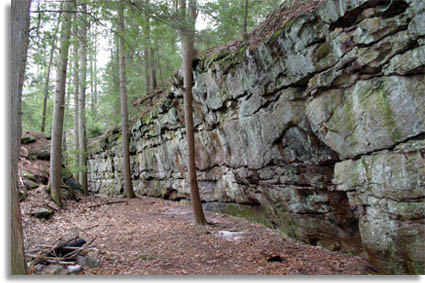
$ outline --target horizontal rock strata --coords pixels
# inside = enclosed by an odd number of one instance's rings
[[[425,60],[425,2],[420,0],[327,0],[313,12],[290,19],[275,33],[253,50],[243,46],[234,52],[223,49],[196,61],[194,72],[194,120],[196,131],[196,158],[201,199],[207,203],[231,203],[261,207],[268,224],[280,229],[284,235],[327,248],[354,251],[363,248],[369,259],[380,271],[399,274],[410,273],[424,273],[424,212]],[[131,160],[133,182],[138,193],[173,199],[189,199],[189,188],[186,180],[186,151],[183,108],[183,86],[181,74],[177,73],[161,101],[148,113],[136,121],[131,131]],[[105,138],[95,140],[90,146],[89,179],[92,192],[111,195],[122,194],[122,162],[119,131]]]

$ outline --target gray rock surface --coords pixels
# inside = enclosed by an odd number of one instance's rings
[[[233,52],[224,49],[200,59],[194,71],[194,113],[197,171],[201,198],[206,202],[233,203],[262,208],[269,224],[280,229],[283,235],[332,249],[359,252],[363,247],[372,264],[382,271],[398,274],[424,272],[421,242],[425,228],[424,218],[423,145],[425,130],[425,36],[424,32],[425,2],[420,0],[379,1],[374,0],[327,0],[314,11],[289,20],[276,32],[252,51],[242,47]],[[172,84],[151,112],[137,120],[131,130],[130,148],[133,184],[139,194],[179,200],[189,198],[189,188],[186,180],[186,150],[184,126],[182,77],[180,72],[171,78]],[[122,195],[122,156],[120,152],[120,133],[116,130],[90,144],[89,169],[90,190],[94,193],[108,195]]]
[[[337,190],[347,192],[351,209],[356,211],[360,219],[360,229],[363,245],[366,251],[370,262],[381,269],[393,273],[408,273],[423,274],[425,270],[425,231],[424,227],[425,223],[425,140],[414,140],[398,145],[391,151],[385,150],[369,155],[364,155],[358,160],[347,160],[336,164],[334,181]]]

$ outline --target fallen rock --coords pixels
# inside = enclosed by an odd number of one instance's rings
[[[42,264],[38,264],[34,266],[34,269],[36,272],[40,272],[46,268],[46,265]]]
[[[64,181],[65,184],[74,191],[79,193],[83,193],[82,188],[80,184],[77,180],[72,177],[70,177],[65,180]]]
[[[86,266],[92,268],[97,267],[100,263],[100,262],[97,258],[86,255],[87,256],[79,256],[77,257],[77,261],[78,265],[82,266],[82,267]]]
[[[22,170],[21,173],[22,177],[28,179],[32,181],[37,182],[37,180],[36,176],[32,173],[26,170]]]
[[[41,275],[66,275],[67,273],[67,271],[62,265],[50,264],[41,272]]]
[[[71,265],[67,266],[67,271],[70,273],[76,273],[82,270],[82,266],[81,266],[77,264],[78,265]]]
[[[237,241],[241,239],[245,236],[246,232],[244,231],[236,232],[221,230],[223,231],[217,231],[215,234],[217,237],[225,239],[228,241]]]
[[[31,136],[33,135],[25,134],[27,135],[22,136],[21,140],[21,144],[25,144],[34,143],[36,141],[35,137]]]
[[[54,212],[52,209],[44,207],[40,207],[36,206],[35,207],[31,207],[30,211],[30,215],[37,218],[41,218],[48,219],[52,214],[53,216]]]
[[[38,149],[30,153],[31,158],[39,160],[50,160],[50,146],[47,147]]]
[[[22,179],[24,185],[26,189],[30,190],[35,189],[40,185],[35,182],[29,179],[25,178]]]

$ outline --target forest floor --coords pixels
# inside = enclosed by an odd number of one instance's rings
[[[41,220],[28,215],[28,205],[23,205],[23,225],[27,252],[40,244],[52,244],[60,237],[67,239],[77,236],[88,241],[96,237],[93,243],[95,247],[89,250],[88,254],[100,260],[100,265],[94,268],[86,268],[76,274],[99,275],[125,274],[142,275],[295,275],[352,274],[356,275],[367,274],[367,262],[364,258],[327,250],[317,246],[309,246],[291,239],[283,239],[278,231],[269,229],[259,224],[250,223],[242,219],[212,212],[206,212],[207,219],[212,225],[199,226],[195,223],[190,204],[148,197],[138,197],[127,202],[106,205],[107,200],[92,196],[82,198],[79,202],[69,200],[63,210],[57,212],[47,220]],[[31,201],[30,195],[26,204]]]
[[[21,203],[25,248],[27,254],[41,245],[53,245],[60,237],[64,240],[78,236],[88,242],[94,239],[94,247],[88,250],[88,255],[99,260],[100,264],[96,267],[86,268],[76,274],[96,275],[124,274],[143,275],[299,275],[351,274],[356,275],[369,274],[370,267],[364,258],[304,244],[291,239],[283,239],[279,231],[270,229],[262,225],[248,222],[242,219],[218,213],[206,211],[206,219],[212,224],[203,226],[195,224],[191,205],[186,203],[142,196],[132,199],[105,199],[95,196],[81,197],[79,201],[71,200],[65,201],[63,209],[59,210],[51,200],[45,189],[47,183],[49,163],[39,152],[48,152],[49,141],[40,134],[30,133],[37,139],[21,147],[19,167],[20,171],[20,189],[23,190],[25,170],[35,175],[38,185],[34,188],[26,190],[26,197]],[[39,206],[51,208],[57,211],[47,219],[39,219],[30,215],[31,208]],[[114,201],[122,201],[110,204]]]

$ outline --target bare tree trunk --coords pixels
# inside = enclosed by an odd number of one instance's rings
[[[62,151],[62,164],[66,167],[68,163],[68,156],[69,158],[68,150],[67,133],[66,128],[63,132]],[[65,112],[64,114],[65,120],[67,119],[69,110],[70,103],[70,99],[71,93],[67,91],[65,101],[66,99],[65,106]],[[68,70],[67,72],[71,71],[69,70],[70,66],[68,64]]]
[[[66,89],[66,79],[68,58],[71,30],[71,15],[65,12],[62,16],[63,18],[60,43],[58,67],[57,68],[57,76],[55,97],[52,130],[51,146],[50,169],[50,178],[51,196],[55,203],[60,207],[62,207],[61,185],[61,171],[62,139],[64,116],[65,93]],[[72,8],[72,2],[67,2],[64,9],[71,10]]]
[[[11,152],[11,200],[12,204],[11,215],[11,275],[26,275],[26,268],[21,220],[21,214],[18,189],[18,161],[21,137],[21,101],[25,70],[29,38],[29,24],[30,20],[29,13],[31,0],[24,1],[13,1],[11,8],[11,81]]]
[[[119,42],[119,36],[115,35],[114,40],[115,48],[116,52],[114,53],[113,54],[113,49],[111,49],[112,53],[110,58],[114,58],[115,62],[113,63],[115,63],[112,68],[113,72],[112,79],[113,83],[114,91],[116,94],[116,96],[114,96],[114,101],[113,101],[115,110],[116,109],[120,109],[121,105],[120,99],[120,76],[114,75],[117,73],[119,74],[120,63]],[[119,28],[118,26],[117,29]],[[119,123],[118,121],[117,124]]]
[[[162,68],[161,68],[159,52],[159,46],[158,39],[155,40],[156,46],[156,52],[157,66],[159,73],[160,84],[162,85],[164,84]]]
[[[82,187],[83,193],[86,197],[88,194],[87,167],[87,149],[86,126],[86,120],[85,113],[86,99],[87,77],[87,32],[88,26],[86,12],[87,14],[87,5],[83,3],[82,8],[82,16],[81,14],[82,23],[80,31],[81,36],[80,55],[80,68],[79,108],[79,121],[78,125],[79,129],[79,157],[80,167],[79,181]]]
[[[192,25],[183,27],[180,31],[180,35],[182,40],[182,59],[184,78],[184,86],[185,90],[184,97],[185,119],[186,136],[188,147],[188,157],[187,161],[188,167],[188,179],[190,187],[192,204],[197,225],[198,224],[203,225],[207,223],[204,215],[197,182],[195,159],[194,129],[193,124],[192,95],[192,86],[193,82],[192,73],[192,65],[194,50],[193,44],[196,15],[196,0],[189,0],[189,12],[190,18],[186,16],[185,7],[186,5],[185,0],[181,0],[180,3],[181,15],[189,19]]]
[[[93,101],[94,109],[93,113],[96,117],[97,113],[97,26],[95,26],[94,46],[94,86]]]
[[[55,48],[54,42],[51,47],[47,69],[46,78],[44,88],[43,108],[42,116],[41,131],[42,132],[46,131],[45,130],[46,117],[47,107],[47,102],[49,94],[49,85],[50,79],[51,67],[53,63],[53,59]]]
[[[247,26],[248,14],[248,10],[249,0],[245,0],[244,18],[243,21],[243,36],[246,41],[247,38]]]
[[[155,67],[155,53],[152,48],[153,47],[150,47],[150,53],[149,51],[150,57],[150,61],[149,59],[150,67],[150,71],[152,86],[152,90],[154,90],[156,89],[158,85],[156,76]],[[149,42],[151,46],[151,43],[151,42],[149,38]]]
[[[67,163],[67,134],[65,129],[63,133],[62,150],[63,154],[62,155],[62,165],[63,163],[65,167]],[[65,115],[66,117],[66,114]]]
[[[94,105],[94,64],[93,48],[91,46],[89,49],[89,68],[90,86],[90,96],[89,94],[90,102],[90,112],[93,113],[94,113],[95,110]]]
[[[90,106],[91,104],[91,111],[94,116],[98,115],[97,114],[97,109],[96,111],[97,103],[97,85],[96,87],[97,81],[96,82],[97,76],[97,68],[96,64],[97,56],[97,30],[96,25],[92,25],[92,34],[91,36],[92,40],[90,40],[91,44],[90,53],[90,79],[91,91],[90,95],[91,101]]]
[[[120,2],[119,13],[119,31],[120,35],[119,40],[119,62],[120,84],[121,110],[122,134],[123,162],[123,171],[124,193],[127,198],[134,198],[135,194],[133,189],[131,177],[130,163],[129,148],[129,133],[127,101],[127,91],[126,72],[125,68],[126,68],[125,48],[123,36],[124,36],[124,15],[123,6]]]
[[[144,52],[144,56],[145,62],[144,61],[145,71],[145,92],[147,96],[153,89],[152,88],[152,80],[151,65],[150,61],[151,61],[150,37],[150,25],[149,20],[151,19],[147,16],[145,16],[144,24],[142,25],[143,33]],[[145,5],[149,5],[149,0],[145,0]]]
[[[74,94],[74,106],[73,141],[73,147],[74,151],[73,156],[74,166],[77,170],[75,175],[75,179],[79,180],[79,155],[79,60],[78,51],[79,47],[78,40],[74,39],[73,54],[74,65],[73,70],[73,78],[74,88],[73,86]],[[78,25],[74,25],[74,35],[79,34]]]

